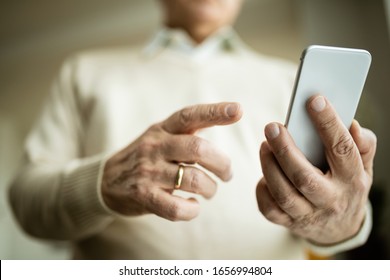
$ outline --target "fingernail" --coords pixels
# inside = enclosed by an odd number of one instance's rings
[[[227,115],[230,117],[234,117],[236,116],[239,109],[239,105],[237,104],[231,104],[227,106],[226,111]]]
[[[319,96],[312,100],[310,105],[313,110],[317,112],[321,112],[325,107],[326,106],[326,102],[324,98],[321,96]]]
[[[272,124],[268,124],[265,129],[265,134],[267,138],[267,139],[271,140],[276,138],[280,133],[280,131],[279,126],[275,123],[270,123]]]

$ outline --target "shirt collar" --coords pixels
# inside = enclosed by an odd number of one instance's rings
[[[203,61],[201,60],[206,60],[217,53],[230,52],[235,52],[240,50],[243,44],[237,35],[231,27],[226,27],[219,30],[210,36],[203,42],[200,44],[196,44],[184,30],[178,29],[172,29],[165,27],[158,31],[144,49],[144,54],[149,57],[152,57],[167,49],[189,57],[194,60]]]

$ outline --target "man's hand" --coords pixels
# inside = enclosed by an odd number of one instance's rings
[[[104,201],[108,207],[117,212],[126,215],[138,215],[148,213],[152,213],[170,220],[191,220],[199,214],[199,203],[193,198],[187,199],[174,195],[175,179],[179,168],[178,163],[192,164],[196,163],[225,181],[230,180],[232,173],[230,159],[214,145],[194,135],[200,129],[218,125],[228,125],[236,122],[241,118],[242,112],[238,103],[219,103],[218,104],[200,105],[185,108],[173,114],[166,120],[150,127],[147,131],[131,144],[110,158],[106,163],[102,180],[102,194]],[[203,171],[195,166],[184,166],[184,174],[180,189],[189,192],[198,194],[210,199],[216,191],[217,186],[215,181]]]
[[[365,207],[373,177],[373,163],[376,147],[376,137],[370,130],[361,128],[355,120],[349,131],[343,125],[330,103],[324,98],[320,96],[313,96],[308,103],[308,111],[325,147],[326,156],[330,169],[325,173],[312,165],[308,161],[295,145],[287,130],[283,125],[274,123],[268,124],[265,129],[267,141],[262,144],[260,150],[260,159],[264,176],[257,185],[257,198],[260,210],[266,218],[275,223],[285,226],[298,235],[320,245],[331,245],[348,239],[357,234],[365,218]]]

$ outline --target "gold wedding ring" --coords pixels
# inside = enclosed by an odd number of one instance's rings
[[[175,185],[174,187],[175,189],[179,189],[181,187],[182,179],[183,181],[184,169],[184,165],[180,163],[178,166],[179,166],[177,174],[175,180]]]

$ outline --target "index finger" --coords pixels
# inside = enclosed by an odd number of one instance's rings
[[[228,125],[236,122],[242,117],[242,112],[240,104],[232,102],[223,102],[225,103],[206,104],[190,106],[183,109],[175,113],[162,123],[163,129],[172,134],[191,134],[200,129],[217,125]]]
[[[349,131],[338,116],[336,112],[327,99],[321,96],[315,96],[308,100],[308,111],[325,147],[325,152],[328,163],[332,173],[341,175],[342,178],[348,180],[354,176],[358,171],[363,169],[362,162],[359,151]]]

